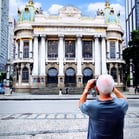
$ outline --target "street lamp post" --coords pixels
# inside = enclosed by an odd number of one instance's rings
[[[133,66],[133,61],[134,60],[130,59],[130,84],[129,93],[133,93],[134,92],[133,83],[133,79],[134,67],[133,68],[134,64]]]

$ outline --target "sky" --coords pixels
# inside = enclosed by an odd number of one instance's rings
[[[104,9],[105,3],[106,0],[53,0],[33,0],[35,7],[39,8],[40,6],[45,15],[50,15],[48,14],[54,15],[58,14],[58,10],[64,6],[72,5],[81,10],[82,14],[82,15],[86,16],[90,16],[95,17],[97,9]],[[9,6],[10,4],[9,11],[9,15],[12,17],[16,18],[17,16],[17,12],[18,8],[21,9],[23,9],[26,4],[27,4],[29,0],[9,0]],[[119,10],[121,15],[121,20],[123,21],[125,20],[124,14],[125,16],[124,0],[109,0],[110,5],[114,8],[116,14]],[[122,25],[124,29],[124,22],[122,22]]]

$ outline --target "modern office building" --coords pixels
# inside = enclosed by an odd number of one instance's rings
[[[5,72],[6,68],[7,59],[8,49],[8,22],[9,6],[9,0],[0,0],[0,72]]]
[[[14,33],[15,23],[15,19],[11,17],[9,17],[9,23],[8,21],[9,25],[9,26],[8,30],[9,28],[8,35],[8,49],[7,62],[6,71],[7,69],[6,73],[7,71],[7,78],[8,80],[10,76],[13,76],[13,65],[14,53],[15,49],[14,45],[15,47],[14,42]]]
[[[131,38],[131,33],[134,29],[135,30],[139,29],[139,0],[125,0],[125,8],[126,6],[125,11],[126,15],[125,13],[126,25],[126,46],[128,46],[128,43]]]
[[[123,30],[119,22],[120,14],[115,11],[110,5],[109,1],[106,1],[105,5],[105,9],[100,10],[96,11],[97,15],[96,17],[82,16],[82,12],[77,8],[73,6],[66,6],[60,9],[58,15],[53,15],[45,16],[42,12],[35,8],[32,0],[29,0],[28,4],[22,9],[18,9],[18,15],[19,19],[14,31],[15,49],[13,64],[14,64],[14,88],[19,91],[23,90],[28,89],[55,87],[62,88],[69,87],[83,88],[86,83],[89,79],[94,78],[99,75],[108,73],[112,75],[115,81],[115,86],[123,88],[123,73],[122,68],[124,64],[124,60],[122,58],[122,50]]]

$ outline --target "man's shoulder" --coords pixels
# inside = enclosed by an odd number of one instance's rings
[[[121,103],[128,103],[128,101],[124,98],[114,98],[114,100],[113,98],[114,102]]]

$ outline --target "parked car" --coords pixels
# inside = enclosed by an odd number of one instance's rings
[[[1,82],[0,84],[0,94],[5,94],[5,88],[3,84]]]

